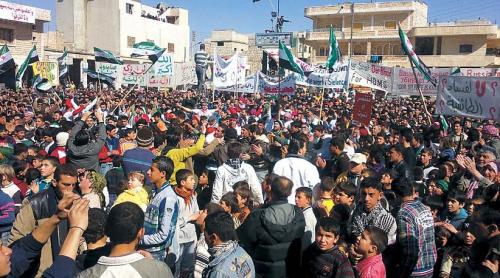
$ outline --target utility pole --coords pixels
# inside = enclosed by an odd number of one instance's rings
[[[349,59],[353,58],[352,57],[353,49],[353,36],[354,18],[354,2],[352,2],[351,5],[351,30],[350,35],[349,50]]]

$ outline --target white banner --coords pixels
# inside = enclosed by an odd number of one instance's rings
[[[174,79],[173,83],[175,86],[179,86],[193,84],[197,84],[197,78],[195,68],[195,64],[193,63],[175,63],[174,66]]]
[[[266,94],[280,94],[291,95],[295,94],[296,86],[296,80],[294,74],[290,74],[280,79],[276,78],[271,78],[264,74],[259,71],[258,84],[258,92]]]
[[[215,54],[214,59],[214,76],[213,81],[216,89],[222,88],[226,88],[231,86],[235,86],[239,83],[243,83],[245,79],[245,58],[241,57],[237,54],[233,55],[232,57],[227,60]]]
[[[346,87],[348,81],[347,77],[348,71],[348,64],[344,62],[335,67],[331,73],[324,69],[316,69],[311,73],[307,76],[301,76],[298,74],[294,74],[297,84],[298,85],[315,87],[331,89],[341,89]]]
[[[393,67],[388,67],[382,66],[375,64],[353,60],[351,61],[350,82],[352,84],[367,87],[388,92],[392,91],[392,85]]]
[[[258,78],[258,74],[256,74],[251,76],[247,77],[244,83],[240,83],[239,82],[237,86],[230,86],[225,88],[217,89],[221,91],[237,92],[247,94],[257,93]]]
[[[21,5],[16,4],[3,1],[0,1],[0,18],[13,21],[35,24],[35,11],[32,7]]]
[[[391,93],[397,95],[419,95],[419,94],[415,77],[411,68],[394,68],[393,83],[392,89]],[[437,86],[432,85],[429,81],[427,81],[421,73],[416,69],[415,70],[417,75],[421,90],[423,95],[434,96],[437,94]],[[431,69],[431,74],[437,81],[443,76],[448,76],[450,73],[450,68],[437,68],[435,69]]]
[[[100,74],[104,74],[113,77],[115,80],[115,85],[118,89],[121,85],[122,77],[122,65],[112,64],[110,63],[96,62],[95,67],[96,65],[96,71]]]
[[[500,121],[500,78],[494,77],[475,77],[453,76],[439,78],[439,91],[436,103],[436,110],[438,114],[449,115],[457,115],[467,117],[495,120]]]
[[[148,68],[152,65],[148,64],[125,64],[124,66],[123,64],[122,79],[122,83],[125,84],[129,84],[134,85],[139,82],[139,86],[146,86],[147,77],[148,76],[144,74]]]
[[[153,67],[155,71],[153,71],[156,76],[172,76],[174,73],[174,69],[172,55],[168,53],[164,52],[161,57],[157,60]]]
[[[460,69],[462,76],[477,77],[500,77],[500,69],[496,68],[462,68]]]

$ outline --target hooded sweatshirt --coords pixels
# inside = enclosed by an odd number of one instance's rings
[[[71,132],[68,140],[67,163],[78,169],[84,168],[88,170],[91,169],[98,171],[99,167],[98,154],[105,142],[106,134],[105,127],[103,123],[98,123],[98,133],[96,141],[91,141],[85,145],[80,146],[76,146],[74,142],[76,134],[82,129],[84,122],[80,120],[76,122],[76,123]]]
[[[233,186],[236,182],[243,181],[248,181],[252,195],[252,199],[259,204],[264,204],[262,190],[257,176],[253,167],[239,159],[230,159],[217,169],[217,174],[213,185],[213,189],[211,201],[215,203],[219,202],[221,198],[225,193],[233,191]]]

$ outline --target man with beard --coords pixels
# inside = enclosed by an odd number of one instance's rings
[[[75,188],[77,181],[78,173],[73,167],[66,165],[62,165],[57,167],[52,185],[45,190],[25,199],[13,225],[9,239],[9,245],[15,244],[16,241],[29,234],[37,227],[57,212],[57,204],[62,199],[65,192],[72,192]],[[38,271],[39,276],[46,269],[51,266],[54,260],[58,254],[69,230],[69,226],[67,220],[63,220],[58,225],[55,231],[44,246],[43,245],[38,268],[35,263],[32,267],[34,274]]]

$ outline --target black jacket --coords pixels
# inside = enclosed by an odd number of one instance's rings
[[[239,227],[237,231],[241,246],[247,251],[252,258],[254,263],[257,276],[272,277],[294,277],[299,273],[300,245],[300,241],[305,229],[305,219],[301,210],[297,207],[287,203],[286,200],[272,202],[252,212],[243,224]]]

